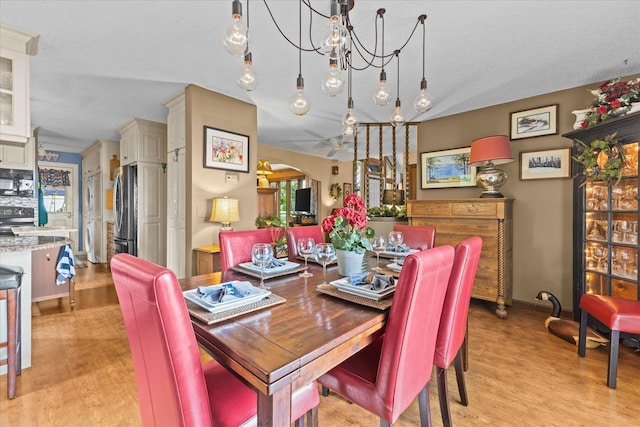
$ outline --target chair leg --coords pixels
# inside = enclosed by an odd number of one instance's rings
[[[443,425],[446,427],[451,427],[451,417],[449,404],[446,369],[440,367],[436,367],[436,374],[438,394]]]
[[[617,385],[617,364],[618,360],[619,340],[619,330],[611,330],[610,343],[610,347],[608,367],[608,375],[607,384],[609,388],[615,389]]]
[[[420,392],[418,396],[419,406],[419,410],[421,423],[421,427],[431,427],[432,425],[430,409],[429,400],[429,382],[427,382],[424,387]]]
[[[394,426],[385,420],[381,418],[380,419],[380,427],[392,427]]]
[[[468,323],[468,316],[467,319],[467,325],[466,327],[464,339],[462,344],[463,358],[463,362],[464,372],[468,371],[469,364],[468,359],[468,330],[469,332]]]
[[[454,360],[454,364],[459,393],[461,402],[463,406],[468,406],[468,398],[467,396],[465,379],[463,367],[463,356],[460,348],[456,355]]]
[[[294,423],[294,427],[304,427],[305,414],[304,416],[303,414],[300,418],[296,419]]]
[[[15,289],[6,292],[7,308],[7,313],[8,317],[7,322],[8,329],[7,338],[7,395],[8,399],[12,399],[16,397],[16,378],[18,365],[16,359],[17,354],[16,353],[17,335],[19,322],[17,318],[18,293],[19,289]]]
[[[580,357],[584,357],[586,352],[586,344],[587,326],[588,314],[586,310],[581,310],[581,317],[580,321],[579,334],[578,353]]]
[[[322,396],[327,397],[328,395],[329,397],[330,391],[327,387],[323,386],[321,388]]]

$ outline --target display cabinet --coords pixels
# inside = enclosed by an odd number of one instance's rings
[[[638,198],[638,151],[640,143],[640,113],[634,113],[622,117],[608,120],[592,127],[571,132],[563,135],[574,140],[574,218],[573,314],[575,321],[580,317],[579,302],[583,293],[590,293],[615,296],[633,300],[640,300],[640,290],[638,286],[638,225],[639,221]],[[586,180],[584,173],[584,166],[575,159],[583,150],[583,144],[589,144],[595,140],[600,140],[615,133],[626,153],[621,180],[600,181]],[[604,153],[600,153],[596,159],[601,168],[605,161]]]

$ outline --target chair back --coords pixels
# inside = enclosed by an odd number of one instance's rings
[[[439,367],[445,369],[449,367],[463,343],[467,328],[467,321],[471,295],[482,247],[482,238],[475,236],[460,242],[456,245],[454,262],[448,286],[441,317],[434,359],[434,364]]]
[[[219,239],[221,266],[222,272],[228,271],[228,269],[241,263],[252,261],[252,248],[255,243],[272,243],[272,231],[268,228],[263,229],[232,231],[223,231],[219,233]]]
[[[397,414],[402,413],[413,401],[430,379],[432,370],[434,350],[445,295],[454,259],[454,249],[450,246],[444,245],[439,247],[407,256],[397,284],[394,299],[389,314],[380,356],[376,385],[377,391],[383,400],[393,407],[393,412]]]
[[[212,426],[212,420],[208,393],[196,340],[179,284],[173,272],[165,268],[127,254],[117,254],[112,258],[111,265],[112,276],[118,297],[130,345],[136,379],[142,422],[144,426],[166,425],[179,426]]]
[[[403,233],[403,243],[412,249],[417,249],[424,250],[433,248],[435,243],[436,228],[431,226],[423,226],[403,225],[395,224],[393,228],[394,231],[399,231]]]
[[[324,242],[324,238],[320,224],[315,226],[291,227],[286,230],[288,253],[288,259],[295,262],[298,255],[297,242],[300,238],[313,238],[316,243]]]

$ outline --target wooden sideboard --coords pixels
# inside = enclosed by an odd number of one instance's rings
[[[436,245],[455,245],[462,240],[475,235],[481,236],[483,242],[481,256],[472,293],[472,297],[497,303],[496,313],[501,319],[507,316],[505,305],[511,305],[512,301],[512,199],[496,198],[479,198],[473,199],[425,200],[410,200],[407,205],[407,214],[411,225],[436,226]]]
[[[207,246],[203,246],[196,249],[196,275],[212,273],[221,271],[220,249],[219,245],[211,245]]]

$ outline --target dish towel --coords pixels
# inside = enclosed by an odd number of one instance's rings
[[[71,246],[70,244],[66,244],[61,248],[56,266],[56,271],[59,273],[56,279],[56,284],[59,285],[63,284],[67,279],[72,279],[75,275],[74,257]]]

